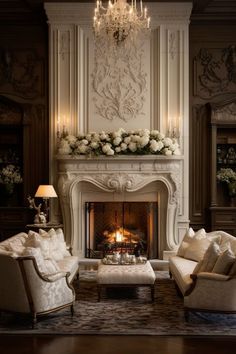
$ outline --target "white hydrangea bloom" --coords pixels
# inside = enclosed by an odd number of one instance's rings
[[[154,152],[161,151],[164,146],[165,145],[161,142],[163,141],[157,141],[153,139],[152,139],[150,143],[150,149]]]
[[[141,148],[146,146],[149,142],[149,135],[147,136],[145,135],[141,137],[139,143],[139,144]]]
[[[116,147],[115,150],[116,153],[120,153],[121,151],[121,147]]]
[[[59,155],[60,154],[69,154],[73,151],[72,150],[68,141],[64,139],[61,139],[58,150]]]
[[[89,147],[86,145],[81,144],[81,146],[80,144],[77,148],[78,153],[83,154],[84,154],[88,151]]]
[[[110,148],[108,149],[106,154],[109,156],[115,155],[114,154],[114,150]]]
[[[151,130],[150,135],[152,135],[154,137],[158,137],[159,131],[157,130]]]
[[[137,149],[137,144],[134,142],[130,142],[128,146],[129,150],[133,152],[135,152]]]
[[[94,141],[93,140],[90,144],[90,147],[93,149],[97,149],[99,146],[98,142]]]
[[[127,150],[127,146],[128,147],[126,143],[121,143],[120,148],[121,146],[121,151],[123,151],[123,152]]]
[[[159,132],[157,135],[157,137],[159,140],[163,140],[165,137],[165,135]]]
[[[92,137],[92,135],[91,134],[87,134],[86,137],[86,139],[89,143],[91,141]]]
[[[84,145],[88,145],[89,143],[87,139],[84,139],[80,142]]]
[[[164,148],[163,151],[166,156],[168,156],[172,155],[172,151],[167,148]]]
[[[113,141],[113,143],[116,147],[117,146],[121,143],[122,139],[120,136],[117,136]]]
[[[129,144],[131,141],[131,137],[129,136],[124,138],[124,142],[125,144]]]
[[[172,139],[167,137],[166,136],[163,140],[164,145],[165,147],[169,147],[172,143]]]
[[[156,140],[152,139],[150,142],[150,150],[154,152],[158,151],[158,142]]]
[[[75,136],[71,135],[67,135],[65,138],[65,140],[67,140],[69,144],[73,144],[76,143],[77,138]]]
[[[102,150],[104,154],[107,154],[108,150],[112,148],[111,147],[109,143],[105,143],[107,144],[103,145]]]
[[[141,138],[139,135],[132,135],[131,137],[131,141],[134,142],[139,143]]]

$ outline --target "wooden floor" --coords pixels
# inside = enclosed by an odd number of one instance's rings
[[[236,337],[183,337],[177,336],[173,337],[163,336],[96,336],[87,335],[79,336],[43,335],[34,336],[20,335],[0,335],[0,353],[5,354],[94,354],[155,354],[226,354],[235,352],[236,342]]]

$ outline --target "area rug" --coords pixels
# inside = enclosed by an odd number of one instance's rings
[[[87,334],[116,335],[212,335],[236,335],[236,315],[220,315],[205,313],[204,314],[198,313],[191,314],[188,322],[185,321],[183,306],[183,300],[178,294],[174,285],[174,281],[170,279],[167,271],[162,271],[156,272],[155,295],[155,302],[150,302],[150,289],[146,288],[130,289],[112,289],[104,290],[102,298],[100,302],[97,301],[97,292],[95,279],[96,275],[96,271],[85,271],[80,273],[80,281],[75,281],[74,285],[76,293],[75,315],[71,317],[69,309],[65,309],[56,313],[39,318],[37,325],[33,330],[29,320],[20,316],[6,314],[2,314],[0,321],[0,333],[17,334]]]

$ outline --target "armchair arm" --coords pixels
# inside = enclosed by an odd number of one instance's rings
[[[193,281],[196,281],[198,279],[205,279],[212,280],[223,281],[227,281],[233,278],[232,277],[232,276],[222,274],[207,272],[201,272],[197,274],[191,274],[190,276]]]
[[[43,279],[48,282],[54,282],[60,279],[65,277],[67,278],[70,274],[69,272],[65,273],[67,272],[59,272],[51,274],[46,274],[42,275]]]

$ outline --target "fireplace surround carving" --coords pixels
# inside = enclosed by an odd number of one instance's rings
[[[181,184],[182,166],[183,156],[130,156],[87,158],[82,156],[76,157],[57,155],[59,179],[58,186],[67,241],[71,243],[74,253],[81,257],[85,257],[85,243],[84,239],[85,229],[85,203],[92,201],[157,201],[160,207],[158,233],[159,237],[158,242],[158,258],[165,258],[176,249],[179,242],[178,231],[178,218],[179,212],[182,208],[182,196]]]

